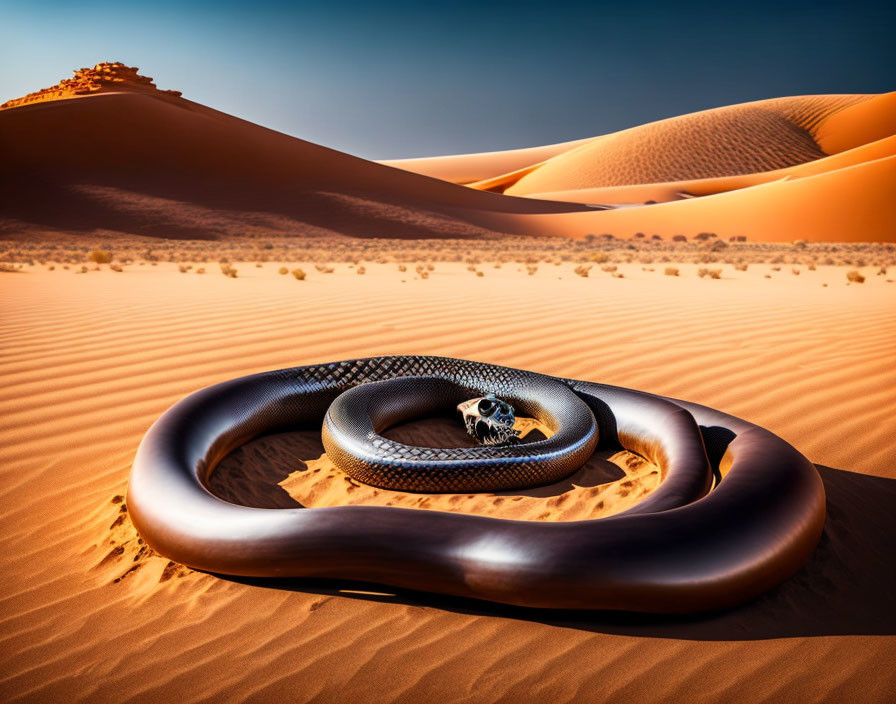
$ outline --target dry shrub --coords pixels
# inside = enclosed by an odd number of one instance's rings
[[[722,270],[718,269],[700,268],[698,271],[698,277],[703,278],[720,279],[721,277]]]
[[[477,271],[476,272],[476,276],[479,277],[484,277],[484,272],[480,270],[479,270]]]
[[[584,278],[587,278],[592,267],[589,265],[580,265],[574,268],[574,273],[577,275]]]
[[[112,259],[112,256],[110,252],[102,250],[91,250],[88,255],[88,259],[93,262],[98,264],[105,263],[110,263]]]
[[[538,268],[536,265],[527,265],[526,269],[529,276],[533,275],[537,272]]]
[[[679,234],[678,235],[674,235],[672,239],[675,242],[685,242],[687,241],[687,237],[685,235]]]
[[[123,269],[121,265],[117,264],[110,264],[110,269],[115,272],[123,272]]]
[[[192,267],[192,265],[190,265],[180,264],[178,268],[179,268],[180,273],[187,273]]]
[[[200,275],[205,273],[206,272],[205,268],[201,267],[197,269],[195,273]]]
[[[845,274],[849,282],[856,283],[864,283],[865,278],[859,271],[855,270],[851,270]]]
[[[305,280],[306,274],[301,268],[293,269],[291,273],[296,280]]]
[[[812,271],[816,271],[816,266],[814,263],[810,263],[807,268],[808,270]]]
[[[679,276],[679,268],[669,266],[664,269],[664,274],[667,276]]]
[[[773,271],[777,272],[781,270],[781,266],[773,266],[771,267],[772,271]]]
[[[278,269],[278,274],[283,275],[285,275],[289,273],[289,269],[287,267],[283,266]]]
[[[407,266],[404,264],[399,264],[398,267],[398,271],[403,273],[407,271]]]
[[[356,274],[360,275],[364,275],[366,272],[366,268],[362,265],[357,267]]]
[[[792,267],[792,274],[795,275],[800,275],[800,271],[799,269],[794,267],[793,269]]]
[[[620,272],[617,272],[612,274],[612,277],[615,278],[623,279],[624,278],[624,274]]]
[[[695,236],[695,240],[704,242],[717,237],[716,233],[702,232]]]
[[[230,278],[237,278],[237,269],[233,268],[229,263],[223,262],[220,265],[222,274]]]
[[[601,270],[608,273],[612,273],[616,271],[618,267],[615,265],[609,265],[601,267]]]
[[[609,255],[603,251],[592,252],[588,259],[592,262],[600,264],[605,263],[609,261]]]
[[[744,263],[739,263],[741,264],[735,264],[734,266],[735,270],[742,271],[747,271],[749,265]]]

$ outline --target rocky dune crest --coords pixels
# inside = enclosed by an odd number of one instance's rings
[[[56,100],[104,92],[116,92],[124,90],[166,95],[179,98],[182,92],[171,90],[159,90],[151,77],[139,75],[137,67],[130,67],[120,62],[104,62],[96,64],[93,68],[82,68],[75,71],[73,78],[61,80],[58,84],[38,91],[17,99],[10,100],[0,105],[0,109],[7,109],[37,102]]]

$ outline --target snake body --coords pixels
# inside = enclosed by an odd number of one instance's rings
[[[789,444],[762,428],[713,409],[632,390],[469,361],[425,356],[387,356],[278,370],[235,379],[192,393],[164,413],[147,432],[134,459],[128,493],[129,512],[140,534],[160,555],[197,569],[231,575],[351,579],[532,607],[627,610],[675,613],[717,609],[740,603],[780,583],[800,567],[819,540],[824,520],[824,490],[815,467]],[[365,483],[413,491],[482,491],[550,483],[574,472],[596,447],[629,449],[659,466],[663,478],[659,488],[629,510],[604,519],[568,522],[513,521],[454,513],[370,506],[282,509],[258,509],[226,503],[205,487],[219,460],[239,446],[260,435],[322,425],[324,446],[335,463]],[[383,438],[379,432],[398,421],[454,406],[461,399],[493,392],[555,431],[547,440],[508,446],[441,449],[412,447]]]

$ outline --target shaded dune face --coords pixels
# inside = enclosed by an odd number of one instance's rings
[[[7,197],[0,215],[9,230],[21,222],[35,227],[76,231],[107,230],[163,237],[209,238],[250,233],[417,237],[424,236],[468,237],[496,234],[480,215],[581,211],[581,206],[502,197],[391,168],[285,135],[179,98],[122,92],[37,103],[0,111],[0,186]],[[512,230],[515,222],[506,218],[499,225]]]
[[[609,135],[554,157],[522,176],[502,192],[519,195],[576,189],[665,182],[739,175],[784,168],[828,156],[815,141],[814,132],[823,120],[841,109],[865,100],[870,96],[809,96],[765,101],[710,110],[660,121]]]

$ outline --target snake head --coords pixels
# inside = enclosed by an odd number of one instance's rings
[[[515,416],[513,407],[508,403],[498,398],[493,393],[486,396],[472,399],[461,403],[457,407],[458,411],[462,414],[467,432],[481,444],[494,446],[511,444],[516,441],[520,432],[514,429]]]

